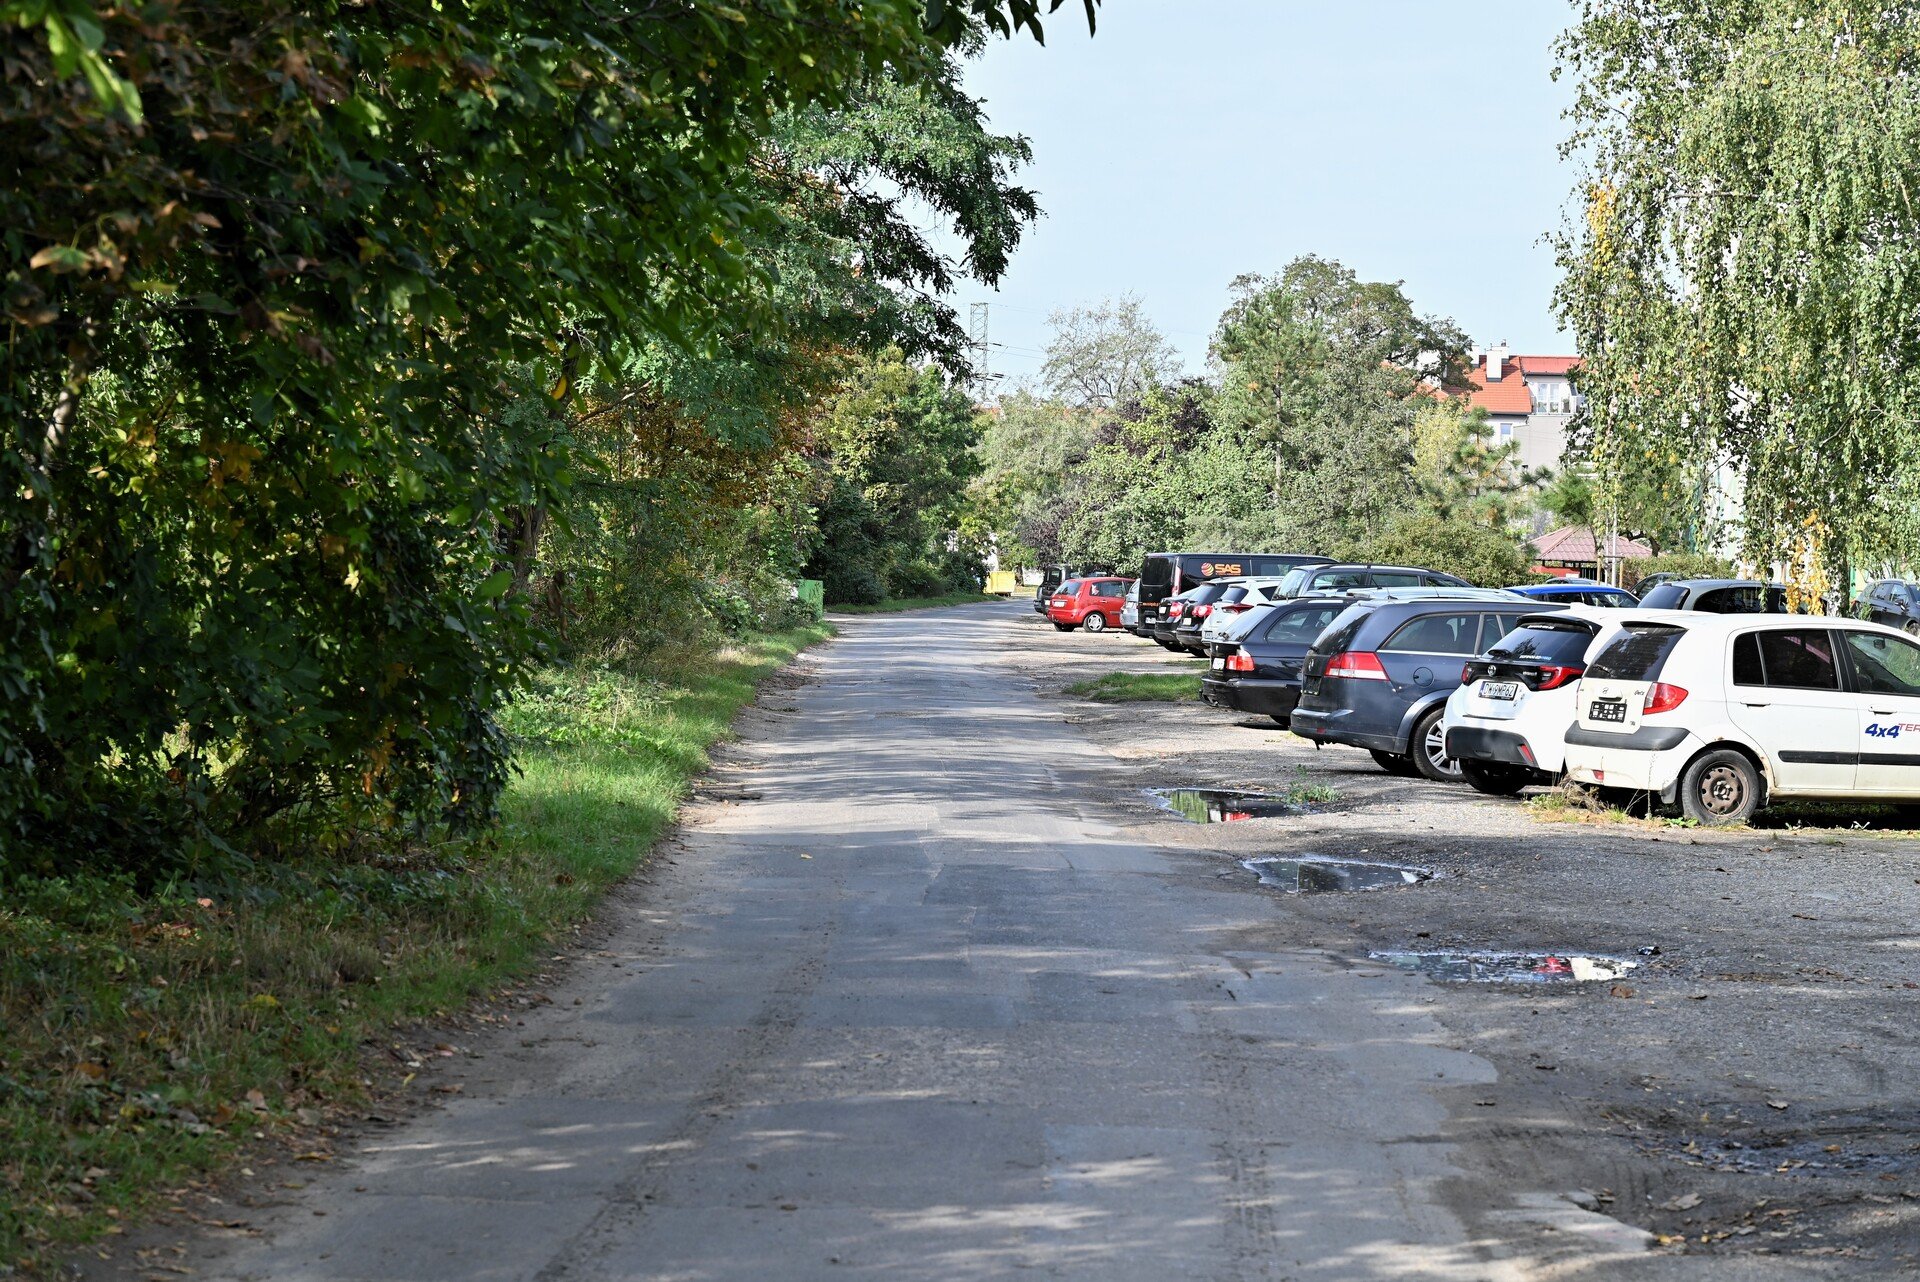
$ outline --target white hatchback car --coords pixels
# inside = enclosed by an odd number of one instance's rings
[[[1277,592],[1284,576],[1243,576],[1223,581],[1232,585],[1214,604],[1200,630],[1200,640],[1203,646],[1228,639],[1228,635],[1247,614],[1260,610],[1277,599]]]
[[[1513,795],[1529,784],[1557,782],[1563,768],[1564,736],[1577,711],[1577,684],[1590,657],[1596,655],[1619,630],[1619,609],[1586,606],[1571,606],[1519,619],[1513,629],[1464,667],[1461,685],[1448,697],[1441,725],[1447,755],[1459,762],[1464,780],[1478,791],[1492,795]]]
[[[1920,795],[1920,643],[1889,627],[1848,619],[1621,610],[1620,631],[1591,661],[1577,688],[1577,718],[1565,733],[1565,766],[1571,778],[1606,788],[1648,793],[1700,823],[1739,823],[1773,799],[1804,798],[1917,801]]]

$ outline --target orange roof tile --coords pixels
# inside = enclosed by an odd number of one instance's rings
[[[1520,368],[1524,375],[1544,376],[1565,376],[1580,365],[1580,359],[1576,356],[1522,356],[1511,358]]]
[[[1597,541],[1592,528],[1575,525],[1548,531],[1533,539],[1532,543],[1540,560],[1585,564],[1595,561]],[[1628,559],[1640,559],[1652,556],[1652,550],[1648,545],[1616,534],[1611,541],[1610,556]]]
[[[1524,382],[1517,361],[1510,357],[1503,363],[1501,379],[1490,383],[1486,376],[1486,362],[1484,356],[1467,374],[1475,390],[1469,396],[1469,404],[1495,415],[1530,415],[1533,409],[1531,395]]]

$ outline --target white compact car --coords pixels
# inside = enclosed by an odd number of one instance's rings
[[[1441,724],[1447,755],[1460,763],[1463,779],[1478,791],[1492,795],[1513,795],[1529,784],[1556,782],[1563,769],[1564,736],[1577,711],[1577,684],[1588,663],[1618,631],[1620,610],[1589,606],[1573,606],[1519,619],[1512,630],[1465,666],[1460,686],[1449,696]]]
[[[1202,646],[1226,640],[1230,632],[1249,614],[1259,611],[1277,599],[1277,593],[1284,576],[1243,576],[1223,581],[1233,585],[1213,606],[1199,633]],[[1242,589],[1236,594],[1232,588]]]
[[[1652,794],[1702,824],[1740,823],[1773,799],[1802,798],[1920,801],[1920,643],[1886,626],[1848,619],[1621,610],[1620,630],[1591,660],[1576,689],[1577,718],[1565,733],[1565,766],[1571,779],[1604,787]]]

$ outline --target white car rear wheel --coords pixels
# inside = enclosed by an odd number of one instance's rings
[[[1743,823],[1756,812],[1760,805],[1761,783],[1758,772],[1746,756],[1736,750],[1722,749],[1704,754],[1688,766],[1681,779],[1680,800],[1683,815],[1703,825],[1722,826]]]

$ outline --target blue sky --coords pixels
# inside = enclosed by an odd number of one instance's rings
[[[1048,45],[998,42],[968,68],[967,83],[998,130],[1028,135],[1036,157],[1023,176],[1047,213],[1025,239],[997,293],[971,283],[953,302],[989,301],[994,372],[1017,376],[1038,370],[1047,311],[1132,291],[1196,372],[1235,275],[1275,271],[1299,253],[1339,258],[1366,279],[1401,280],[1419,310],[1455,318],[1478,342],[1509,340],[1517,352],[1571,352],[1550,307],[1556,272],[1542,235],[1558,229],[1576,174],[1557,154],[1570,87],[1551,82],[1552,41],[1571,18],[1567,0],[1104,0],[1098,34],[1089,39],[1074,0],[1048,23]]]

